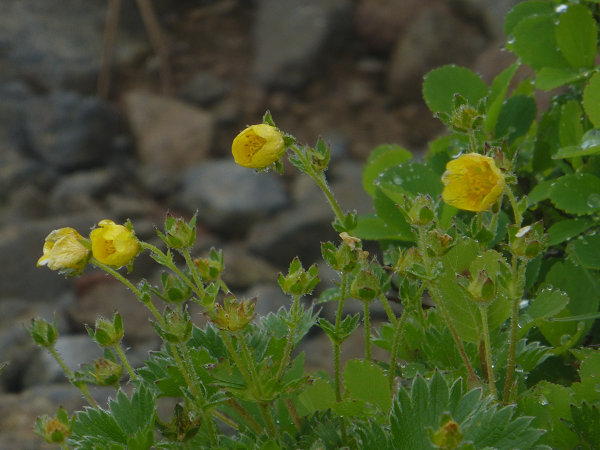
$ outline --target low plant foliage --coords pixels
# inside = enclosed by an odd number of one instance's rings
[[[373,201],[373,214],[362,215],[341,209],[327,183],[329,145],[319,139],[314,147],[301,144],[277,127],[269,113],[233,140],[233,155],[239,164],[261,171],[282,171],[284,157],[319,186],[332,209],[332,223],[340,239],[321,243],[323,260],[339,275],[334,285],[314,293],[320,282],[317,265],[294,259],[276,281],[291,302],[265,317],[255,317],[256,299],[238,299],[221,279],[226,262],[217,248],[204,257],[192,257],[197,221],[168,216],[158,235],[164,243],[161,248],[137,239],[134,225],[103,220],[87,239],[70,227],[50,232],[38,263],[72,276],[93,265],[123,282],[152,313],[155,330],[164,343],[160,351],[151,353],[141,367],[131,368],[121,342],[128,329],[117,312],[112,318],[101,318],[87,331],[106,354],[72,374],[53,348],[58,335],[55,324],[38,318],[28,327],[35,343],[46,348],[64,367],[69,381],[82,390],[90,405],[70,416],[65,410],[38,419],[34,430],[49,442],[82,449],[217,448],[227,449],[332,448],[429,449],[596,448],[600,447],[600,363],[598,317],[600,286],[600,74],[596,65],[600,11],[597,1],[527,0],[516,5],[505,18],[506,47],[518,60],[495,77],[489,86],[470,69],[449,65],[433,70],[424,79],[423,96],[432,113],[446,125],[449,133],[431,142],[423,161],[396,144],[375,148],[363,167],[362,185]],[[319,329],[330,339],[334,373],[305,371],[305,354],[296,349],[310,330]],[[165,269],[159,286],[144,281],[134,286],[119,267],[131,268],[138,253],[147,252]],[[365,357],[340,364],[340,350],[353,333],[362,333]],[[98,405],[87,389],[88,384],[113,385],[116,392],[106,407]],[[202,307],[209,323],[201,328],[193,322],[186,306],[193,301]],[[157,401],[162,397],[173,399],[173,413],[167,420],[156,415]],[[374,327],[369,317],[374,303],[380,302],[388,320]],[[539,111],[535,96],[537,91],[552,91],[549,108]],[[336,315],[332,320],[318,314],[324,302],[335,304]],[[359,302],[362,314],[345,314],[346,302]],[[379,242],[379,254],[368,253],[362,245],[366,240]],[[374,345],[388,352],[387,360],[373,358]],[[530,66],[532,76],[517,77],[520,65]]]

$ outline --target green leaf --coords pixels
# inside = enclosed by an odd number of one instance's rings
[[[510,37],[515,27],[526,17],[537,15],[554,15],[554,8],[551,2],[543,0],[530,0],[528,1],[524,1],[515,5],[507,14],[505,18],[504,31],[506,36]]]
[[[580,142],[584,134],[582,122],[582,112],[578,101],[570,100],[561,106],[561,113],[559,125],[559,135],[560,143],[563,147],[573,145],[578,145]]]
[[[558,48],[555,35],[555,18],[551,15],[531,15],[521,20],[512,30],[513,40],[510,47],[521,59],[523,62],[531,67],[536,71],[545,67],[562,68],[569,67],[569,64]]]
[[[594,60],[598,44],[597,37],[596,23],[589,9],[582,5],[577,5],[571,4],[559,16],[558,24],[556,27],[556,39],[558,46],[566,60],[575,68],[590,68],[594,66]]]
[[[582,380],[589,377],[593,377],[595,378],[600,377],[600,353],[597,349],[594,352],[586,356],[584,360],[581,363],[579,371],[579,375]]]
[[[538,72],[535,80],[536,88],[541,90],[548,91],[552,90],[564,85],[576,82],[586,77],[586,72],[575,69],[568,68],[542,67]]]
[[[307,388],[299,395],[298,399],[300,403],[306,411],[306,414],[312,414],[317,411],[324,411],[331,408],[336,403],[336,398],[334,390],[331,384],[328,380],[322,378],[318,378]]]
[[[593,225],[593,221],[586,218],[577,218],[573,219],[567,219],[556,222],[548,229],[548,237],[549,235],[548,245],[552,246],[568,240],[582,233],[588,229]]]
[[[596,128],[589,130],[582,136],[581,141],[577,143],[577,145],[565,147],[558,150],[552,157],[554,159],[588,156],[594,155],[600,153],[600,129]]]
[[[505,99],[510,84],[516,71],[519,67],[519,63],[513,63],[512,65],[505,69],[498,75],[493,80],[488,102],[485,124],[485,129],[489,132],[495,129],[499,113]]]
[[[566,175],[559,178],[554,181],[550,190],[550,198],[552,202],[557,208],[570,214],[589,214],[600,210],[600,178],[588,173],[580,173]]]
[[[394,200],[390,198],[390,195],[394,195],[389,187],[385,192],[380,188],[378,187],[375,192],[374,199],[374,207],[379,218],[385,222],[389,228],[395,232],[400,239],[408,241],[414,241],[415,237],[413,232],[405,217]],[[398,198],[403,194],[398,192]]]
[[[376,215],[372,214],[367,214],[359,216],[357,226],[354,230],[354,236],[361,239],[368,240],[390,240],[411,241],[415,238],[409,225],[404,221],[401,227],[394,227]]]
[[[523,95],[518,95],[510,98],[503,104],[499,112],[495,130],[495,138],[507,137],[506,138],[510,144],[517,138],[526,134],[534,120],[537,113],[537,108],[534,98]]]
[[[453,100],[456,94],[459,94],[465,98],[471,106],[476,106],[478,102],[488,94],[488,87],[477,74],[466,68],[453,65],[447,65],[430,71],[425,77],[423,85],[423,96],[427,105],[433,113],[443,112],[451,115],[453,108]]]
[[[441,195],[443,188],[443,184],[439,175],[428,167],[420,163],[409,163],[398,166],[389,168],[380,178],[380,187],[388,196],[394,200],[394,197],[390,193],[401,195],[402,190],[414,195],[423,194],[428,194],[434,199]],[[399,198],[395,198],[396,202],[400,203]]]
[[[375,189],[374,183],[388,168],[405,163],[413,157],[411,152],[397,145],[383,145],[374,149],[363,167],[362,182],[363,188],[369,195],[373,196]]]
[[[567,248],[567,253],[574,262],[580,266],[590,269],[600,269],[600,235],[586,235],[580,236],[568,244]]]
[[[569,298],[567,294],[559,290],[546,288],[541,290],[534,300],[530,303],[525,313],[534,320],[553,317],[565,308],[569,302]]]
[[[527,196],[528,206],[534,205],[542,201],[550,198],[551,191],[555,180],[547,180],[538,184],[531,190]]]
[[[591,277],[587,270],[573,264],[570,260],[557,262],[550,268],[545,278],[546,285],[565,291],[571,301],[559,316],[567,317],[583,315],[597,312],[600,304],[600,289],[598,289],[597,281]],[[577,331],[577,322],[563,322],[553,321],[548,323],[540,325],[540,329],[544,335],[552,344],[556,346],[560,345],[561,336],[565,334],[574,336]],[[592,325],[593,321],[592,319],[585,322],[584,334]]]
[[[343,374],[344,386],[345,392],[353,399],[358,400],[376,405],[381,411],[386,413],[389,411],[392,401],[392,397],[387,378],[382,369],[378,366],[366,360],[350,360],[346,364]]]
[[[583,92],[583,105],[585,112],[595,128],[600,128],[600,73],[596,72],[590,79],[586,85]]]

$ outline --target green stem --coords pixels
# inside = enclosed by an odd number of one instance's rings
[[[240,357],[236,351],[231,339],[227,333],[223,331],[221,334],[223,342],[229,353],[231,357],[240,371],[246,383],[254,393],[255,396],[258,397],[258,393],[255,386],[251,375],[243,361]]]
[[[341,402],[341,378],[340,357],[341,343],[337,342],[333,342],[334,352],[334,379],[336,395],[336,400]],[[339,333],[345,300],[347,293],[347,280],[348,276],[345,272],[342,274],[340,294],[341,294],[338,305],[336,316],[335,327],[336,335]]]
[[[171,345],[172,354],[179,369],[187,385],[190,389],[197,400],[202,404],[204,403],[204,399],[202,394],[199,390],[197,386],[193,381],[181,356],[177,347],[173,345]]]
[[[388,382],[391,391],[394,383],[396,366],[398,348],[400,343],[400,340],[406,319],[408,315],[405,307],[402,313],[400,319],[396,323],[394,329],[394,334],[390,358],[388,377]]]
[[[506,192],[510,202],[513,212],[515,225],[519,226],[520,228],[523,219],[521,214],[519,210],[517,201],[511,188],[507,186],[506,185],[505,192]]]
[[[183,255],[189,270],[196,285],[199,293],[203,291],[204,286],[201,278],[195,265],[193,261],[190,253],[187,248],[182,251]]]
[[[370,321],[370,317],[369,302],[363,302],[363,317],[365,340],[365,357],[366,361],[371,361],[371,340]]]
[[[117,353],[122,362],[129,374],[131,380],[136,380],[139,378],[138,377],[129,363],[127,358],[120,344],[117,344],[113,346],[114,349]]]
[[[494,373],[492,360],[491,355],[491,348],[490,341],[488,320],[487,313],[487,305],[478,304],[480,311],[483,329],[483,333],[485,353],[485,361],[487,369],[488,380],[490,388],[490,392],[494,399],[497,398]]]
[[[288,364],[291,356],[292,349],[294,344],[296,332],[298,324],[298,315],[300,295],[293,295],[293,302],[291,312],[292,324],[289,329],[287,338],[281,361],[275,378],[278,382],[282,378],[284,371]]]
[[[242,356],[249,370],[250,377],[253,384],[260,398],[262,398],[263,393],[262,388],[258,374],[256,370],[256,366],[255,359],[251,353],[242,334],[237,335],[242,351]]]
[[[277,436],[277,430],[273,416],[268,403],[264,402],[259,402],[258,405],[261,411],[261,413],[265,422],[266,426],[269,436],[273,438]]]
[[[144,242],[140,242],[140,245],[144,248],[159,256],[164,263],[164,265],[168,268],[184,281],[185,284],[192,289],[193,292],[197,295],[199,299],[203,297],[204,294],[195,283],[191,280],[172,262],[168,256],[157,247],[151,244]]]
[[[151,312],[157,320],[160,325],[164,327],[164,321],[161,315],[156,309],[153,304],[150,300],[146,301],[142,301],[143,296],[141,291],[136,287],[126,278],[117,271],[111,267],[100,262],[93,257],[90,262],[95,266],[109,274],[122,283],[132,291],[136,296]]]
[[[380,300],[390,323],[395,326],[397,321],[397,320],[396,316],[392,310],[388,300],[386,296],[382,293],[379,297]]]
[[[226,402],[228,406],[230,406],[245,422],[249,427],[253,429],[253,431],[259,435],[263,432],[263,428],[256,420],[236,399],[231,399]]]
[[[509,404],[511,395],[514,374],[516,366],[516,349],[519,331],[518,319],[519,311],[519,305],[522,295],[519,288],[524,285],[525,270],[527,265],[524,261],[519,265],[517,256],[513,255],[511,267],[512,271],[510,295],[512,308],[510,325],[509,346],[507,362],[507,369],[503,394],[503,401]]]
[[[309,158],[294,144],[291,148],[299,159],[303,161],[305,169],[305,173],[313,179],[325,195],[336,217],[339,221],[343,222],[344,216],[343,212],[328,186],[323,171],[319,172],[315,171]]]
[[[284,402],[297,430],[301,431],[302,426],[302,422],[300,417],[291,399],[287,397],[284,401]]]
[[[51,346],[52,347],[46,347],[55,360],[59,365],[71,383],[79,389],[82,393],[90,405],[91,405],[95,408],[98,408],[98,404],[95,400],[90,394],[86,384],[75,383],[73,378],[74,374],[67,366],[64,362],[62,358],[58,353],[55,348]]]
[[[471,381],[476,381],[478,378],[468,358],[462,342],[454,325],[451,317],[446,309],[440,293],[437,287],[432,280],[433,276],[431,267],[432,263],[428,253],[428,249],[426,243],[426,230],[424,226],[418,226],[418,249],[422,256],[426,271],[427,279],[425,282],[428,290],[438,309],[444,318],[459,351],[461,357],[469,373],[469,377]]]

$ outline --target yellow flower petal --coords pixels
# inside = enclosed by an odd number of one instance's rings
[[[122,225],[117,225],[113,221],[105,219],[99,222],[99,227],[92,230],[90,234],[90,238],[92,242],[92,255],[101,263],[113,266],[123,266],[129,264],[135,257],[139,251],[139,243],[132,230]]]
[[[250,126],[236,136],[232,144],[232,152],[235,162],[243,167],[254,168],[264,168],[274,163],[282,156],[285,151],[285,145],[282,134],[274,127],[266,124],[259,124]]]
[[[442,181],[445,186],[442,195],[444,202],[459,209],[479,212],[488,210],[499,198],[502,194],[505,186],[504,176],[495,164],[492,158],[475,153],[468,153],[461,156],[447,163],[445,172],[442,177]]]
[[[53,230],[45,239],[43,250],[43,255],[37,260],[37,266],[47,265],[52,270],[61,270],[70,269],[80,271],[85,267],[90,251],[83,243],[83,238],[75,229],[68,227]]]

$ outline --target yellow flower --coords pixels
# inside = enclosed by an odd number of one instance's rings
[[[66,270],[71,269],[77,271],[82,271],[87,262],[89,254],[89,250],[84,244],[84,238],[73,228],[67,227],[52,231],[45,239],[43,250],[43,255],[37,260],[37,266],[47,265],[52,270]]]
[[[90,238],[92,242],[92,255],[101,263],[118,267],[126,265],[134,259],[139,250],[139,243],[132,230],[122,225],[117,225],[111,220],[106,219],[99,222],[99,227],[92,230],[90,234]]]
[[[504,176],[495,164],[492,158],[475,153],[468,153],[461,156],[447,163],[445,172],[442,177],[442,181],[445,186],[442,195],[444,202],[459,209],[474,211],[484,211],[489,209],[499,198],[502,194],[505,186]]]
[[[235,137],[232,144],[232,153],[237,164],[249,168],[265,168],[281,158],[285,150],[285,145],[282,134],[274,127],[266,124],[251,125]]]

